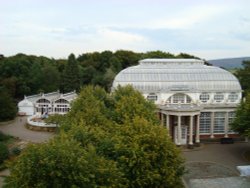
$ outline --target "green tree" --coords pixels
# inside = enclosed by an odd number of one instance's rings
[[[141,58],[141,54],[140,53],[136,53],[132,51],[120,50],[119,50],[115,52],[114,55],[118,60],[121,64],[122,69],[126,68],[126,67],[138,64],[138,60]]]
[[[155,115],[155,106],[150,102],[146,101],[140,93],[136,91],[130,86],[118,88],[112,95],[108,94],[105,90],[97,86],[86,86],[80,93],[77,100],[72,105],[71,111],[62,119],[56,120],[61,126],[61,130],[58,137],[46,144],[28,147],[27,149],[10,168],[11,174],[7,181],[9,187],[17,187],[21,185],[28,188],[32,185],[36,187],[52,187],[56,185],[63,187],[70,187],[71,184],[77,187],[129,187],[133,188],[138,187],[181,187],[181,177],[184,172],[183,160],[180,156],[179,151],[168,136],[167,130],[159,125]]]
[[[160,126],[155,114],[155,106],[150,102],[145,100],[144,97],[130,86],[120,87],[110,96],[100,87],[89,86],[83,89],[77,101],[73,104],[72,111],[69,113],[72,119],[70,120],[71,124],[67,134],[72,136],[72,138],[78,141],[84,148],[89,144],[94,145],[98,154],[116,162],[118,167],[124,175],[128,182],[128,187],[182,187],[181,178],[184,172],[183,160],[180,156],[180,152],[168,136],[167,130]]]
[[[246,97],[246,100],[241,102],[241,103],[237,109],[236,113],[236,117],[233,122],[232,125],[232,129],[237,132],[244,136],[250,137],[250,94],[248,93]]]
[[[159,122],[156,115],[155,116],[156,107],[152,102],[148,101],[142,96],[140,92],[134,89],[133,88],[133,87],[129,85],[130,86],[121,87],[119,86],[112,94],[113,97],[115,101],[115,107],[114,105],[116,117],[116,121],[120,123],[124,123],[124,122],[129,120],[133,120],[133,118],[137,116],[142,117],[151,122],[154,124]]]
[[[158,50],[159,51],[151,51],[144,54],[143,55],[143,59],[146,58],[175,58],[175,57],[174,55],[167,52],[163,52]]]
[[[73,102],[72,107],[70,111],[67,115],[69,121],[73,123],[84,122],[88,125],[101,125],[108,121],[107,114],[109,110],[108,109],[105,103],[107,103],[108,99],[108,98],[107,94],[105,90],[98,86],[91,86],[89,85],[82,89],[77,99]],[[66,126],[69,125],[67,121]]]
[[[126,182],[121,173],[116,166],[116,163],[96,154],[95,148],[91,145],[82,148],[79,143],[71,139],[64,135],[61,136],[47,143],[38,145],[30,145],[18,158],[10,167],[11,175],[6,178],[6,187],[16,188],[21,187],[66,187],[64,188],[73,187],[86,187],[90,188],[101,187],[125,187]]]
[[[180,152],[168,136],[167,130],[160,126],[154,125],[150,122],[141,117],[137,116],[128,122],[124,123],[125,124],[119,127],[118,135],[115,140],[115,152],[114,150],[115,155],[113,155],[115,161],[117,161],[118,165],[122,170],[129,183],[129,187],[137,188],[138,187],[166,187],[175,188],[182,187],[182,183],[181,178],[184,172],[184,167],[183,160],[180,156]]]
[[[250,61],[243,61],[242,66],[243,64],[243,68],[238,70],[237,69],[236,75],[240,82],[243,90],[246,92],[250,92]]]
[[[8,158],[9,154],[8,148],[5,144],[0,142],[0,166],[4,161],[5,160]]]
[[[64,92],[69,92],[75,90],[77,90],[78,91],[80,87],[80,75],[79,70],[78,63],[75,58],[74,54],[70,54],[68,58],[68,60],[64,70],[63,79],[63,87]]]
[[[11,97],[7,92],[7,91],[2,88],[0,88],[0,121],[5,121],[13,119],[16,116],[17,110],[15,103],[14,103],[12,98]]]
[[[58,90],[60,86],[60,75],[56,67],[51,65],[46,65],[46,67],[45,65],[41,71],[43,76],[43,77],[41,85],[41,89],[42,88],[44,92],[52,92]]]

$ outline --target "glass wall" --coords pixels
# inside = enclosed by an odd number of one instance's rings
[[[200,133],[210,133],[211,119],[211,112],[202,112],[200,116]]]

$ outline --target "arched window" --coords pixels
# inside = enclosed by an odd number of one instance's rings
[[[69,103],[67,100],[63,99],[59,99],[54,102],[56,103],[61,103],[59,104],[64,103]]]
[[[221,93],[216,93],[214,96],[215,103],[216,102],[222,102],[224,99],[224,95]]]
[[[237,93],[233,92],[229,94],[228,97],[229,102],[236,102],[237,101],[239,96],[238,95]]]
[[[50,103],[50,101],[44,98],[40,98],[42,99],[37,100],[37,103]]]
[[[169,98],[167,101],[169,103],[171,103],[175,104],[180,103],[184,104],[187,103],[191,103],[192,99],[187,95],[186,94],[178,93],[179,94],[175,94],[170,97]]]
[[[204,103],[206,103],[210,98],[209,94],[207,93],[202,93],[200,96],[200,101]]]
[[[155,93],[151,93],[147,96],[147,100],[151,101],[155,101],[153,102],[157,101],[158,98],[156,94]]]

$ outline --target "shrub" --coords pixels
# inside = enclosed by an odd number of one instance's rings
[[[2,143],[0,143],[0,163],[1,165],[4,161],[5,160],[8,158],[9,154],[9,153],[8,149],[6,145]]]
[[[21,153],[21,149],[19,147],[15,147],[11,149],[11,154],[16,156],[20,154]]]

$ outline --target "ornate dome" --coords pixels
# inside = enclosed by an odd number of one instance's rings
[[[240,92],[241,88],[240,83],[234,75],[227,71],[218,67],[204,65],[204,61],[195,59],[146,59],[139,61],[139,65],[130,67],[123,70],[115,77],[113,84],[113,89],[119,85],[123,86],[130,84],[135,88],[142,92],[179,91],[211,92]]]

